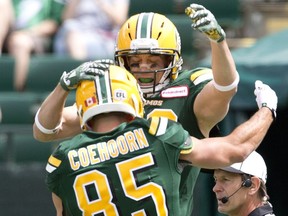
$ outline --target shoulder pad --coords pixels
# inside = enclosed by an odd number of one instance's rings
[[[195,85],[199,85],[198,84],[208,80],[212,80],[213,78],[213,74],[211,69],[209,68],[200,68],[199,70],[195,70],[195,72],[191,74],[190,79]]]

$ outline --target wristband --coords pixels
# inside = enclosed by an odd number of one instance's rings
[[[54,134],[59,130],[62,125],[62,121],[60,122],[58,126],[57,126],[53,129],[47,129],[41,125],[40,121],[39,123],[38,115],[40,110],[39,108],[35,116],[35,123],[37,127],[42,133],[47,134]]]
[[[240,79],[239,76],[238,72],[235,80],[234,80],[232,84],[226,86],[222,86],[218,84],[213,80],[213,83],[216,89],[223,92],[229,91],[235,88],[235,86],[236,88],[238,84]]]
[[[263,103],[262,106],[263,107],[268,107],[266,108],[270,109],[271,113],[272,111],[273,120],[275,121],[277,116],[276,111],[276,110],[267,106],[267,103]]]

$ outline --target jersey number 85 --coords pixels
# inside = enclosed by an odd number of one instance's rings
[[[106,216],[119,216],[116,206],[112,201],[113,198],[110,186],[106,175],[96,170],[93,170],[77,176],[74,182],[73,186],[79,208],[83,212],[83,216],[92,216],[98,213],[102,213]],[[157,215],[162,216],[168,216],[168,210],[166,204],[166,200],[163,188],[159,185],[151,182],[137,187],[133,172],[154,165],[154,161],[151,153],[147,153],[142,155],[141,155],[115,164],[122,187],[124,192],[127,197],[133,200],[138,201],[145,198],[150,197],[152,198],[156,209]],[[85,191],[85,186],[90,184],[95,184],[95,188],[96,188],[99,199],[91,201],[89,201],[86,190]],[[144,209],[138,209],[140,210],[132,213],[131,212],[131,216],[146,216]]]

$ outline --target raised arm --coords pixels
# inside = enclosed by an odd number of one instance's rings
[[[181,159],[189,161],[192,165],[212,169],[231,165],[232,163],[241,162],[253,151],[258,147],[265,136],[273,120],[276,116],[275,110],[276,111],[278,99],[274,91],[268,86],[259,81],[256,81],[255,86],[255,91],[256,99],[259,109],[249,120],[240,125],[232,131],[232,133],[224,137],[211,138],[207,138],[200,140],[192,137],[193,149],[190,154],[185,155],[181,155]]]
[[[44,101],[36,114],[33,129],[34,138],[40,141],[45,142],[54,140],[58,140],[71,137],[81,132],[80,123],[78,118],[76,106],[65,107],[65,102],[70,91],[71,90],[75,89],[82,80],[90,80],[94,79],[95,75],[100,75],[104,73],[106,69],[107,65],[114,64],[110,59],[98,60],[100,61],[88,62],[84,63],[75,69],[69,72],[64,72],[61,77],[59,83],[55,88]]]
[[[75,106],[68,107],[64,108],[66,99],[69,93],[62,88],[59,83],[56,87],[49,95],[42,104],[35,117],[35,120],[33,126],[33,130],[34,138],[40,141],[45,142],[53,140],[57,140],[67,138],[77,134],[81,132],[81,129],[79,124],[79,120],[77,116],[77,111]]]
[[[212,58],[211,60],[213,75],[213,80],[204,87],[197,97],[194,106],[194,111],[197,117],[198,123],[203,134],[207,135],[212,127],[224,118],[228,111],[230,102],[235,93],[236,93],[239,80],[239,76],[236,70],[236,66],[226,41],[226,36],[224,31],[218,23],[214,16],[211,12],[201,5],[196,4],[192,4],[185,11],[192,21],[192,27],[205,35],[210,40]]]

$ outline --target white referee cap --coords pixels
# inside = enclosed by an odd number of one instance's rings
[[[239,163],[235,163],[230,166],[223,168],[219,168],[222,170],[235,173],[241,173],[250,175],[255,176],[261,179],[265,183],[266,183],[267,177],[267,168],[264,160],[260,154],[255,151],[253,151],[243,162]]]

